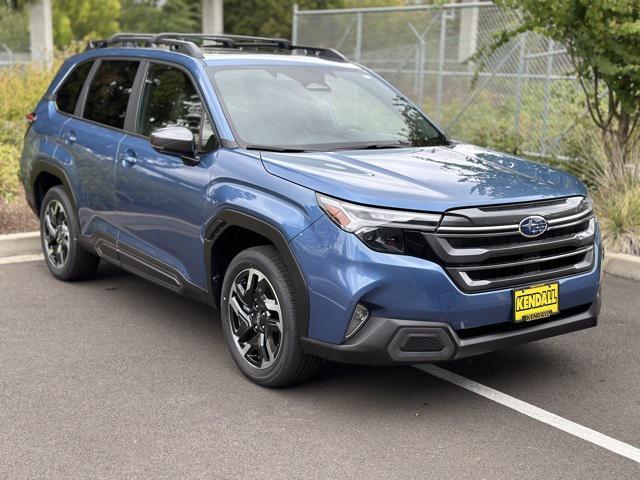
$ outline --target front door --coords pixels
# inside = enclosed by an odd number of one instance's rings
[[[212,136],[213,132],[200,96],[190,76],[180,68],[166,64],[148,63],[144,76],[134,134],[127,135],[121,145],[116,171],[116,193],[119,204],[118,222],[119,226],[118,246],[124,267],[127,261],[137,273],[175,289],[190,288],[184,281],[201,289],[206,288],[203,241],[201,235],[206,194],[216,153],[199,154],[199,163],[187,165],[178,157],[157,152],[150,146],[149,136],[154,129],[175,125],[187,127],[193,132],[198,144]]]

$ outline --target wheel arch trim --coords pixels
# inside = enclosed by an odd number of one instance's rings
[[[47,173],[59,178],[65,191],[69,196],[75,211],[73,213],[77,215],[78,202],[70,181],[64,169],[45,160],[40,159],[35,162],[29,176],[29,183],[33,195],[32,199],[27,198],[28,202],[36,214],[39,214],[39,208],[37,205],[37,193],[35,187],[35,182],[42,173]]]
[[[293,279],[303,315],[304,321],[303,336],[308,331],[309,309],[309,302],[307,284],[301,268],[284,234],[274,225],[258,217],[234,208],[227,207],[218,212],[214,217],[207,222],[205,230],[205,256],[207,279],[207,292],[209,303],[213,305],[219,305],[219,300],[215,294],[221,285],[221,279],[214,279],[211,270],[215,244],[225,230],[233,226],[240,227],[253,232],[266,238],[274,245]]]

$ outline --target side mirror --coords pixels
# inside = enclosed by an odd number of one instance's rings
[[[150,143],[152,148],[161,153],[178,156],[191,162],[195,162],[196,147],[193,133],[185,127],[177,126],[171,126],[154,130],[150,136]]]

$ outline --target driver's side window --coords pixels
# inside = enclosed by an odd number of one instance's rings
[[[185,127],[192,131],[197,145],[204,148],[214,135],[213,128],[195,87],[187,74],[183,71],[169,65],[152,63],[148,69],[143,88],[141,105],[138,115],[136,132],[144,136],[149,136],[155,129],[171,126],[180,126]]]

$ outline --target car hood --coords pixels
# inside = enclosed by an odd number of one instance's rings
[[[451,208],[521,202],[573,195],[586,195],[586,189],[580,181],[570,174],[512,156],[465,144],[457,144],[452,146],[321,153],[284,153],[262,152],[261,156],[266,170],[272,174],[322,193],[356,203],[423,211],[441,212]]]

